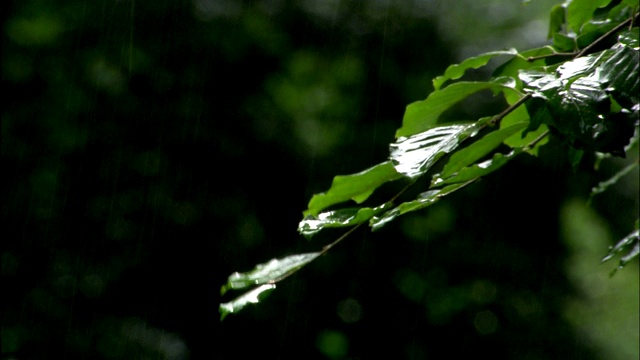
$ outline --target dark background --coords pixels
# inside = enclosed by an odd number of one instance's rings
[[[490,177],[424,211],[401,218],[378,232],[359,230],[332,251],[284,282],[262,303],[219,321],[218,303],[231,300],[234,293],[221,298],[219,290],[229,274],[284,255],[316,250],[342,233],[330,230],[308,242],[295,231],[310,196],[327,189],[334,175],[354,173],[384,160],[407,103],[425,98],[432,89],[430,80],[467,55],[514,46],[522,49],[543,44],[550,1],[524,5],[519,2],[430,1],[398,4],[384,1],[96,1],[7,1],[2,42],[3,113],[2,118],[3,195],[2,286],[2,359],[242,359],[255,355],[268,359],[372,359],[387,353],[403,359],[487,357],[518,359],[626,359],[638,356],[638,274],[637,261],[611,279],[607,275],[616,264],[598,265],[608,246],[628,233],[638,215],[637,172],[587,207],[585,200],[592,186],[625,165],[621,160],[607,160],[596,174],[590,157],[576,173],[570,172],[563,145],[551,141],[537,158],[524,156]],[[449,115],[465,119],[500,111],[491,100],[481,96]],[[473,71],[470,78],[487,78],[488,72]]]

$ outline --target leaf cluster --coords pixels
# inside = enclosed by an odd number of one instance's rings
[[[485,53],[448,67],[443,74],[433,80],[434,91],[425,99],[408,105],[394,142],[389,145],[390,155],[386,161],[355,174],[336,176],[328,190],[312,197],[298,227],[300,233],[309,238],[324,229],[350,227],[348,232],[320,251],[274,259],[249,272],[232,274],[222,291],[256,287],[232,301],[220,305],[221,317],[241,310],[246,304],[259,302],[259,294],[274,288],[276,283],[311,262],[341,241],[356,228],[367,225],[374,231],[404,214],[423,209],[445,197],[494,172],[523,153],[535,156],[551,135],[568,144],[574,167],[586,151],[615,156],[625,156],[631,140],[638,137],[638,120],[640,108],[638,71],[639,61],[638,5],[636,1],[574,0],[554,7],[550,12],[549,45],[523,51],[513,49]],[[507,104],[503,111],[492,116],[475,119],[446,119],[443,114],[474,94],[489,91]],[[638,226],[636,230],[612,248],[603,262],[622,251],[629,251],[621,260],[621,267],[638,255]],[[388,182],[401,182],[404,189],[384,203],[366,204],[375,191]],[[499,57],[504,61],[486,81],[467,81],[463,78],[468,70],[485,67],[493,59]],[[405,191],[423,177],[429,177],[428,187],[414,198],[401,199]],[[630,171],[626,168],[626,173],[617,174],[612,180],[594,189],[594,194],[602,191]]]

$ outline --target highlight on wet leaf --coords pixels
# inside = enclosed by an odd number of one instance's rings
[[[354,231],[368,225],[374,232],[402,215],[423,209],[493,173],[520,156],[536,155],[552,136],[566,147],[566,171],[577,168],[586,153],[594,154],[596,169],[600,160],[613,156],[638,155],[629,150],[638,138],[640,106],[639,55],[638,8],[637,1],[571,0],[552,8],[548,33],[550,45],[519,52],[513,49],[484,53],[448,67],[442,75],[433,79],[434,91],[424,100],[408,104],[394,140],[389,146],[390,154],[387,160],[356,174],[335,176],[329,190],[312,197],[298,226],[298,232],[308,238],[325,229],[334,228],[349,228],[343,234],[320,251],[274,259],[249,272],[232,274],[221,291],[256,287],[232,301],[220,305],[221,317],[237,312],[250,303],[257,303],[263,294],[275,288],[275,283],[291,275],[334,247]],[[443,114],[479,91],[491,91],[498,101],[503,101],[503,110],[494,116],[456,121],[443,121]],[[638,225],[636,221],[635,230],[610,249],[603,262],[621,253],[619,269],[640,254]],[[461,81],[467,70],[486,67],[491,60],[500,56],[510,57],[493,71],[493,76],[486,81]],[[370,205],[363,205],[377,189],[389,182],[400,180],[404,187],[386,202]],[[602,193],[638,166],[637,160],[594,188],[590,197]],[[423,187],[411,198],[406,190],[412,187]],[[430,182],[418,181],[424,177],[430,177]]]
[[[299,223],[298,230],[301,234],[309,238],[325,228],[334,228],[351,226],[366,222],[371,219],[374,215],[386,210],[392,205],[389,204],[384,204],[374,208],[363,207],[365,208],[353,208],[341,209],[333,211],[322,212],[316,216],[310,215],[307,216]]]
[[[274,284],[264,284],[238,297],[232,301],[225,303],[220,304],[219,309],[221,315],[220,320],[224,320],[225,317],[229,314],[235,313],[243,309],[246,305],[251,304],[256,304],[266,296],[271,290],[275,289],[276,285]]]
[[[221,294],[224,295],[227,291],[232,289],[236,290],[258,285],[277,282],[309,263],[319,256],[322,252],[314,252],[312,253],[298,254],[279,259],[273,259],[266,263],[257,265],[251,272],[241,273],[236,272],[230,275],[227,282],[221,289]]]
[[[614,246],[610,248],[608,254],[602,258],[601,262],[605,262],[611,259],[617,255],[617,254],[626,252],[628,253],[620,258],[619,264],[611,273],[612,276],[616,271],[623,268],[633,259],[640,255],[640,231],[638,228],[638,222],[636,222],[636,229],[620,241]]]
[[[473,136],[481,129],[482,125],[475,123],[470,124],[452,125],[435,127],[407,138],[400,138],[397,142],[390,145],[390,157],[397,172],[413,179],[421,176],[425,173],[443,156],[449,153],[455,149],[466,139]]]

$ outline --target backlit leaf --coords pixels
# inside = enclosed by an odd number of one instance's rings
[[[327,192],[314,195],[308,204],[308,208],[304,213],[305,216],[311,215],[316,217],[320,211],[332,205],[344,202],[349,200],[353,200],[357,203],[361,203],[367,199],[377,188],[386,182],[396,180],[402,177],[390,162],[385,162],[356,174],[350,175],[339,175],[335,177],[330,188]]]
[[[458,64],[450,65],[442,76],[436,77],[433,81],[434,90],[439,90],[446,81],[458,79],[463,76],[466,70],[471,69],[477,69],[487,64],[494,57],[505,55],[517,55],[518,53],[514,48],[507,50],[490,52],[466,59],[462,63]]]
[[[443,89],[431,93],[426,100],[415,102],[407,106],[403,119],[403,126],[396,131],[396,138],[411,136],[428,130],[436,126],[439,118],[444,112],[456,104],[470,95],[482,90],[491,90],[498,91],[507,89],[514,90],[516,86],[515,80],[510,77],[498,77],[489,82],[460,82],[452,84]]]
[[[581,31],[582,25],[591,20],[596,9],[606,6],[612,1],[610,0],[571,0],[567,7],[567,21],[570,28],[580,35]]]
[[[561,31],[565,21],[565,7],[562,5],[556,5],[551,9],[550,15],[549,28],[547,38],[550,39],[557,33]]]

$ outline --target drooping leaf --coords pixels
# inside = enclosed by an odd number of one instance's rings
[[[264,284],[244,294],[229,302],[225,303],[221,303],[219,306],[219,311],[221,315],[220,320],[222,321],[229,314],[236,313],[243,309],[246,305],[251,304],[255,304],[262,300],[267,293],[276,288],[276,284]]]
[[[334,178],[331,187],[327,192],[314,195],[308,204],[308,208],[304,213],[305,216],[311,215],[316,217],[320,211],[330,206],[350,200],[354,200],[357,203],[361,203],[367,199],[377,188],[386,182],[396,180],[402,177],[395,169],[391,162],[388,161],[372,167],[359,173],[351,175],[339,175]]]
[[[306,237],[310,237],[325,228],[332,228],[353,226],[367,221],[377,214],[388,209],[392,205],[388,204],[384,204],[374,208],[350,208],[333,211],[323,212],[317,215],[318,216],[309,215],[300,222],[297,230]]]
[[[422,175],[428,171],[439,158],[457,148],[461,142],[470,137],[475,135],[481,128],[481,121],[476,123],[451,125],[435,127],[421,133],[416,134],[407,138],[400,138],[397,142],[390,145],[390,157],[397,172],[407,177],[414,179]]]
[[[461,169],[451,176],[445,178],[440,174],[436,174],[432,180],[431,187],[436,187],[453,184],[464,183],[478,179],[491,173],[497,170],[524,151],[522,148],[516,148],[506,155],[499,153],[493,155],[492,159],[481,162]]]
[[[433,85],[435,90],[439,90],[446,81],[458,79],[463,76],[466,70],[471,69],[477,69],[487,64],[494,57],[505,55],[511,55],[513,56],[518,54],[515,49],[512,48],[508,50],[490,52],[466,59],[462,63],[451,65],[447,68],[444,74],[433,79]]]
[[[403,119],[402,127],[397,130],[396,134],[396,138],[411,136],[428,130],[436,126],[439,118],[444,112],[459,102],[472,94],[482,90],[492,90],[515,89],[516,83],[514,79],[510,77],[500,77],[488,82],[460,82],[452,84],[440,90],[432,92],[426,100],[415,102],[407,106]]]
[[[266,263],[257,265],[253,270],[245,273],[240,273],[236,272],[230,275],[226,284],[221,289],[221,295],[232,289],[241,289],[257,285],[268,284],[274,283],[291,274],[315,259],[322,253],[320,252],[313,252],[288,256],[280,259],[273,259]]]
[[[370,221],[370,225],[373,231],[380,229],[382,227],[399,216],[410,212],[422,209],[434,204],[442,198],[466,186],[474,181],[473,179],[472,181],[450,185],[441,189],[437,189],[428,191],[419,195],[417,199],[415,200],[403,203],[379,216],[374,216]]]
[[[567,7],[567,20],[569,27],[580,35],[582,26],[592,18],[596,9],[607,6],[612,0],[571,0]]]
[[[449,177],[457,172],[461,169],[476,162],[478,160],[485,156],[502,144],[504,140],[527,127],[528,123],[526,122],[520,122],[498,130],[491,132],[467,147],[454,153],[445,166],[440,175],[441,177],[445,178]]]

